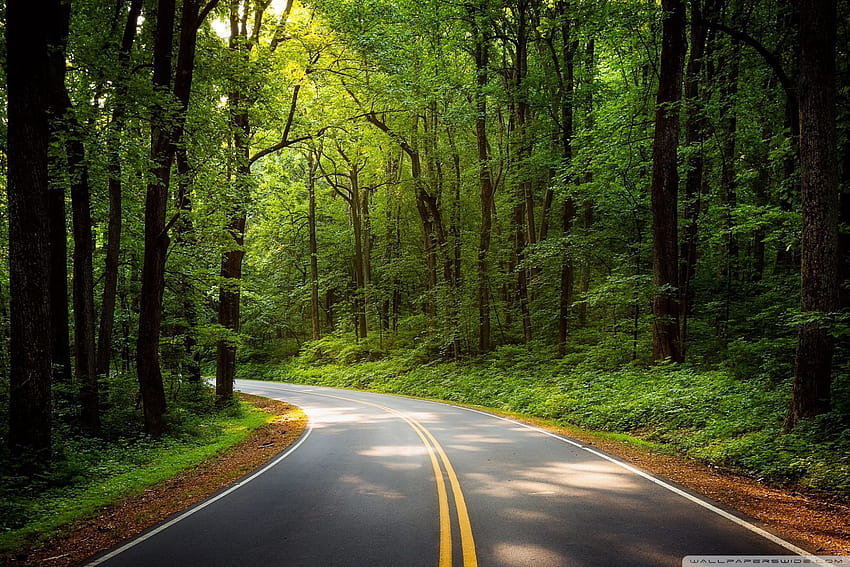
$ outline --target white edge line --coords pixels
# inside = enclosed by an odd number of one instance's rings
[[[798,555],[811,557],[811,553],[749,522],[714,505],[696,496],[639,469],[625,462],[570,439],[538,427],[533,426],[516,420],[479,410],[462,406],[456,406],[452,404],[443,404],[509,422],[540,433],[576,447],[619,466],[650,481],[655,484],[684,498],[736,524],[749,530]]]
[[[233,485],[228,489],[190,509],[169,521],[131,540],[127,543],[105,555],[85,564],[85,567],[93,567],[101,564],[145,541],[221,499],[252,481],[281,462],[297,449],[309,436],[313,429],[309,420],[307,428],[298,441],[273,461],[251,475]]]
[[[550,437],[599,457],[646,479],[653,483],[690,501],[800,556],[812,557],[811,553],[769,532],[694,495],[637,468],[623,461],[589,447],[577,441],[532,425],[481,410],[434,400],[401,397],[405,399],[416,399],[426,402],[460,409],[515,424]],[[295,393],[309,393],[302,390],[286,388],[287,383],[271,383],[281,386],[280,390]],[[382,394],[375,392],[362,392],[368,394],[387,395],[391,397],[400,397],[389,394]]]

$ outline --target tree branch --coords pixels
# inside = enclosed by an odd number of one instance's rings
[[[772,69],[789,99],[796,105],[797,95],[793,82],[787,74],[779,57],[775,54],[769,51],[756,39],[744,32],[731,28],[720,23],[702,19],[698,21],[691,22],[691,25],[699,25],[725,33],[734,39],[738,40],[752,47],[765,61]]]
[[[199,13],[195,26],[197,30],[209,14],[216,6],[220,0],[210,0],[203,8]]]

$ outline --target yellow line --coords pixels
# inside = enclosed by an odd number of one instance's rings
[[[439,567],[451,567],[452,563],[452,549],[451,524],[448,499],[445,482],[435,451],[424,434],[417,425],[419,424],[406,416],[400,415],[401,418],[405,420],[418,435],[427,449],[435,475],[439,503],[440,533]],[[385,410],[391,409],[378,406]]]
[[[428,451],[435,476],[439,503],[440,525],[440,552],[439,567],[452,567],[452,557],[451,524],[446,486],[441,469],[434,451],[438,454],[447,473],[454,497],[457,513],[460,533],[463,561],[463,567],[478,567],[477,558],[471,525],[465,501],[458,478],[444,450],[429,430],[418,421],[393,408],[370,402],[339,396],[309,392],[308,394],[348,401],[374,407],[393,414],[404,420],[418,435]]]
[[[456,474],[448,458],[443,449],[429,431],[423,427],[425,433],[433,443],[441,458],[444,466],[449,477],[450,482],[455,499],[455,506],[457,511],[463,554],[463,563],[464,567],[478,567],[477,558],[470,520],[464,497]]]

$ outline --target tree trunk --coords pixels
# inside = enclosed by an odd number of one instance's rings
[[[178,286],[185,324],[180,324],[176,332],[182,334],[188,381],[198,386],[202,382],[200,359],[200,355],[195,334],[198,317],[190,275],[184,271],[179,274]],[[178,189],[177,206],[180,221],[175,223],[174,229],[177,246],[191,246],[194,227],[190,215],[192,208],[192,170],[190,166],[188,152],[184,145],[177,149],[175,156]]]
[[[119,68],[115,97],[116,103],[107,132],[107,163],[109,208],[106,241],[100,323],[97,344],[96,375],[101,378],[108,375],[112,352],[112,339],[118,282],[121,232],[122,228],[122,171],[119,146],[124,124],[124,118],[126,105],[129,58],[135,36],[143,0],[133,0],[130,6],[118,56]]]
[[[244,212],[239,215],[232,217],[227,229],[233,241],[232,248],[222,255],[221,270],[221,282],[219,292],[219,304],[218,323],[234,335],[240,331],[240,292],[242,272],[242,262],[244,255],[244,238],[246,218]],[[236,354],[237,348],[234,339],[219,340],[217,344],[216,373],[216,398],[219,405],[230,403],[233,397],[233,382],[235,374]]]
[[[572,141],[573,131],[574,59],[576,47],[571,38],[571,22],[569,18],[566,1],[557,3],[561,22],[562,48],[561,54],[559,94],[559,113],[561,126],[561,156],[565,168],[571,168],[573,155]],[[562,357],[566,351],[566,343],[570,327],[570,314],[573,301],[575,273],[573,252],[566,248],[561,261],[557,350]],[[576,204],[572,197],[567,194],[562,209],[562,232],[565,237],[571,233],[576,213]]]
[[[144,252],[140,300],[139,331],[137,342],[137,371],[145,418],[145,432],[158,437],[165,431],[166,400],[159,361],[159,343],[163,313],[162,301],[165,285],[165,263],[169,241],[166,217],[171,170],[177,144],[181,138],[191,89],[199,10],[198,0],[184,0],[181,22],[180,43],[174,77],[173,93],[182,108],[176,117],[161,102],[154,105],[151,121],[151,174],[146,193]],[[175,14],[175,0],[158,0],[154,43],[153,86],[162,95],[168,92],[171,81],[171,68]]]
[[[478,351],[482,353],[490,351],[491,347],[490,293],[489,261],[488,257],[491,239],[494,189],[489,161],[490,161],[487,134],[487,100],[486,89],[488,84],[489,46],[483,32],[477,22],[478,16],[476,11],[470,14],[473,23],[475,44],[474,53],[476,72],[476,132],[479,190],[480,214],[479,242],[477,253],[477,297],[479,326],[478,335]]]
[[[94,246],[92,230],[89,179],[83,142],[80,138],[82,134],[79,128],[73,128],[66,144],[71,185],[72,212],[74,245],[73,260],[73,285],[75,373],[79,385],[80,417],[81,426],[87,432],[93,434],[98,432],[100,427],[99,410],[99,390],[96,369],[95,319],[94,296],[93,253]],[[74,121],[70,115],[72,109],[68,106],[66,120]]]
[[[789,429],[799,422],[829,411],[831,407],[831,394],[833,342],[827,317],[839,308],[838,251],[838,213],[835,88],[836,0],[800,0],[800,67],[798,91],[800,96],[800,148],[803,219],[801,271],[801,312],[816,319],[802,325],[799,329],[791,405],[785,422]]]
[[[682,239],[680,250],[679,291],[680,346],[683,359],[687,348],[688,320],[693,308],[694,291],[691,286],[695,273],[697,258],[698,225],[701,208],[701,192],[704,168],[703,146],[706,128],[700,83],[704,68],[703,61],[707,37],[707,28],[699,23],[703,20],[700,0],[691,0],[691,23],[690,31],[691,45],[684,80],[684,94],[687,106],[687,115],[684,127],[685,145],[691,149],[686,162],[686,176],[684,188]]]
[[[592,133],[594,126],[593,103],[593,84],[595,80],[595,41],[592,37],[588,41],[585,51],[587,70],[586,80],[591,88],[587,88],[586,110],[586,126],[588,131]],[[591,275],[591,257],[590,252],[586,250],[583,254],[581,269],[580,291],[582,299],[578,307],[577,323],[581,327],[587,326],[587,305],[586,296],[590,289]],[[583,204],[582,225],[585,236],[589,236],[593,223],[594,212],[592,200],[588,199]],[[584,173],[584,183],[589,184],[593,182],[593,173],[589,167]]]
[[[71,358],[69,311],[67,232],[66,219],[66,184],[61,172],[67,168],[67,163],[60,155],[59,149],[67,138],[63,134],[65,127],[64,118],[67,106],[65,81],[66,73],[66,50],[70,19],[70,5],[57,0],[55,10],[44,24],[48,31],[48,64],[50,68],[48,79],[49,114],[50,142],[52,149],[49,153],[49,172],[47,202],[50,297],[52,360],[53,364],[53,379],[67,387],[69,394],[73,378]],[[65,399],[65,392],[60,392],[57,401],[61,404],[74,404],[77,400]]]
[[[368,327],[366,315],[366,278],[364,254],[364,245],[363,224],[359,178],[359,170],[357,166],[352,165],[349,174],[350,207],[352,220],[354,243],[354,255],[353,260],[355,291],[354,296],[354,315],[356,335],[357,339],[365,339],[368,334]]]
[[[6,4],[6,47],[8,123],[7,180],[9,238],[10,306],[10,386],[8,443],[13,454],[19,457],[28,456],[36,469],[36,462],[51,457],[51,349],[48,223],[47,213],[49,128],[48,115],[49,37],[44,19],[46,14],[60,10],[59,2],[35,3],[28,0],[8,0]]]
[[[678,105],[681,98],[684,61],[687,46],[685,38],[685,9],[681,0],[662,0],[662,9],[665,13],[657,103],[653,149],[653,170],[651,192],[653,219],[653,282],[656,289],[653,304],[654,321],[653,330],[653,360],[658,361],[669,359],[675,362],[681,361],[678,295],[678,241],[677,216],[678,178],[677,161],[679,117]]]
[[[72,380],[69,313],[68,275],[67,264],[67,236],[65,202],[66,195],[64,185],[51,183],[45,198],[49,267],[50,314],[51,320],[48,330],[51,340],[51,358],[53,362],[53,378],[55,382],[70,385]]]
[[[311,300],[311,335],[313,340],[318,340],[321,335],[319,306],[318,254],[317,249],[316,216],[315,181],[319,157],[312,151],[307,154],[308,166],[308,177],[307,181],[308,197],[308,219],[310,266]]]
[[[530,3],[526,0],[519,0],[517,8],[517,20],[516,57],[514,75],[517,100],[515,106],[515,126],[518,137],[517,156],[517,163],[521,169],[526,170],[530,167],[531,141],[528,129],[531,121],[531,113],[526,82],[528,70],[529,13]],[[533,219],[534,211],[530,173],[525,170],[518,184],[517,204],[514,211],[515,217],[515,255],[517,276],[516,290],[522,324],[524,342],[528,344],[532,339],[532,327],[529,302],[528,279],[528,269],[524,266],[526,255],[526,248],[533,238],[529,231],[534,232],[533,222],[526,219]]]

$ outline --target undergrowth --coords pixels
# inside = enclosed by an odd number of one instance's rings
[[[624,354],[600,344],[579,346],[562,358],[555,357],[547,345],[503,346],[485,356],[459,361],[436,359],[422,348],[383,350],[373,341],[354,342],[333,336],[305,345],[299,357],[281,365],[242,366],[242,374],[267,379],[425,397],[504,410],[599,431],[626,434],[775,485],[796,485],[850,497],[850,384],[845,373],[835,383],[835,409],[786,433],[783,423],[790,396],[790,380],[778,380],[769,371],[740,373],[741,363],[705,367],[678,365],[651,366],[628,361]]]
[[[0,553],[12,552],[54,533],[63,525],[91,514],[105,506],[171,477],[244,440],[251,432],[269,421],[272,416],[245,403],[237,403],[217,411],[212,411],[210,401],[191,394],[174,404],[168,415],[170,429],[166,436],[156,439],[131,433],[135,428],[132,404],[116,406],[105,414],[103,438],[82,437],[70,427],[59,427],[54,436],[54,457],[49,468],[34,476],[17,472],[20,464],[5,453],[0,456]]]

